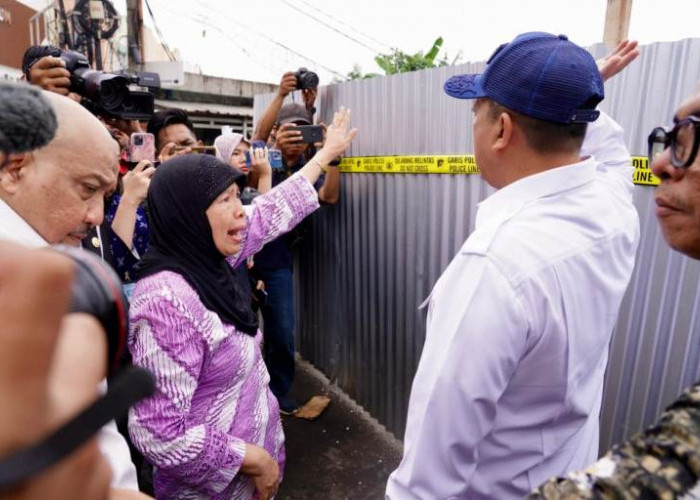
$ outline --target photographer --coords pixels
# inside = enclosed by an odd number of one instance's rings
[[[126,221],[132,218],[136,219],[136,228],[144,216],[143,212],[134,208],[131,215],[125,206],[117,218],[118,235],[111,230],[112,221],[118,208],[119,196],[107,200],[105,222],[90,229],[80,244],[69,237],[62,242],[69,245],[80,245],[85,249],[99,256],[116,270],[125,281],[129,281],[130,271],[138,260],[138,254],[133,254],[134,243],[133,236],[134,230],[129,234]],[[99,75],[109,75],[104,73],[93,72],[88,76],[81,54],[73,52],[66,53],[54,46],[32,46],[27,49],[23,57],[22,67],[25,79],[29,82],[51,92],[71,97],[75,101],[86,104],[90,101],[83,101],[81,96],[69,91],[79,79],[74,77],[67,68],[65,57],[71,57],[74,65],[81,68],[81,77],[94,78]],[[91,104],[88,109],[95,114],[119,145],[121,159],[128,150],[130,134],[143,131],[139,120],[121,118],[101,108],[98,103]],[[147,242],[147,230],[146,237],[141,239]],[[118,113],[119,109],[110,110]]]
[[[262,140],[267,142],[276,125],[278,114],[284,104],[285,99],[295,90],[301,90],[305,108],[313,116],[316,110],[314,106],[318,91],[318,77],[313,73],[309,72],[302,68],[296,73],[290,72],[286,72],[282,77],[278,91],[273,100],[268,106],[261,117],[253,135],[253,140]],[[310,75],[309,79],[306,75]]]
[[[163,162],[173,157],[191,153],[193,147],[200,146],[204,143],[196,138],[193,125],[186,113],[182,110],[175,108],[156,111],[149,121],[147,127],[147,132],[154,135],[156,147],[156,154],[159,160]]]
[[[151,178],[155,172],[155,168],[150,161],[142,161],[137,164],[135,168],[126,172],[120,179],[120,192],[113,195],[108,201],[106,209],[105,218],[111,229],[112,237],[110,241],[115,263],[115,269],[124,283],[133,283],[135,267],[146,250],[149,238],[148,221],[144,203]]]
[[[292,276],[294,234],[287,234],[269,243],[256,255],[253,273],[265,283],[268,301],[262,308],[264,323],[264,349],[266,364],[271,377],[270,388],[279,401],[281,413],[290,415],[298,411],[298,403],[288,394],[293,381],[295,368],[293,285]],[[314,81],[301,70],[296,73],[284,73],[277,95],[264,112],[253,138],[267,142],[271,130],[276,126],[276,146],[282,153],[283,169],[273,170],[272,186],[278,185],[305,165],[315,150],[314,145],[303,142],[301,132],[294,128],[299,125],[313,125],[314,100],[317,94],[317,88],[302,88]],[[337,160],[330,163],[321,177],[315,184],[320,202],[324,204],[335,204],[339,199],[340,179]],[[282,104],[287,95],[301,87],[305,104]]]
[[[118,187],[118,192],[109,198],[105,211],[105,219],[111,230],[112,235],[110,241],[114,262],[114,267],[125,284],[134,282],[134,270],[141,257],[145,253],[149,237],[148,221],[144,205],[151,178],[155,172],[155,166],[149,161],[144,160],[133,166],[125,169],[122,173]],[[165,161],[171,158],[193,152],[190,148],[201,144],[194,134],[194,127],[184,111],[177,109],[168,109],[155,112],[147,124],[147,131],[154,136],[156,143],[156,152],[160,161]],[[127,125],[123,120],[119,123],[105,124],[122,148],[122,158],[129,145],[128,136],[114,127]]]
[[[90,230],[102,222],[104,197],[116,187],[117,146],[105,128],[85,109],[71,100],[54,93],[44,92],[42,97],[49,102],[58,121],[54,138],[40,149],[10,155],[0,171],[0,240],[12,241],[36,248],[65,241],[78,246]],[[129,459],[128,448],[113,422],[100,431],[100,448],[112,467],[112,487],[137,490],[135,470]],[[70,349],[76,346],[89,346],[83,338],[85,328],[70,328],[68,324],[81,318],[69,314],[64,322],[67,331],[61,333],[62,345],[67,346],[65,355],[56,357],[62,362],[56,373],[73,374],[73,378],[87,371],[90,361],[100,357],[88,350]],[[99,381],[87,376],[88,383]],[[6,136],[7,130],[0,130]]]
[[[160,88],[159,74],[142,72],[134,74],[124,72],[114,73],[93,70],[86,56],[76,51],[62,50],[53,46],[30,46],[25,52],[22,62],[23,78],[29,82],[51,92],[70,97],[80,103],[96,115],[107,121],[110,126],[116,127],[128,134],[141,131],[138,120],[149,119],[153,111],[154,97],[149,88]]]
[[[66,63],[60,57],[56,57],[50,54],[54,53],[54,48],[49,46],[33,46],[26,51],[23,57],[22,66],[23,76],[28,82],[39,86],[45,90],[56,93],[63,96],[69,96],[80,103],[80,96],[70,92],[71,81],[70,78],[71,74],[66,68]]]

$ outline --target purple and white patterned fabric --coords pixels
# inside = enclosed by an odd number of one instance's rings
[[[137,283],[131,301],[129,346],[134,364],[150,370],[157,379],[157,394],[133,407],[129,416],[129,430],[134,444],[154,467],[154,485],[156,497],[165,499],[196,498],[228,499],[252,498],[255,492],[252,480],[239,471],[244,458],[246,443],[262,446],[283,468],[285,459],[283,434],[277,401],[268,388],[269,377],[261,353],[260,344],[262,336],[259,330],[255,338],[238,331],[231,325],[222,323],[218,316],[204,307],[196,292],[180,274],[164,271],[145,278]],[[256,198],[248,215],[248,224],[241,253],[228,260],[234,267],[259,250],[266,243],[291,229],[319,206],[316,190],[304,177],[297,174],[271,191]]]

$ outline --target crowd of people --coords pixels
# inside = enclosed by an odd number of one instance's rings
[[[300,405],[289,395],[294,376],[293,230],[322,204],[336,204],[341,194],[339,159],[357,134],[344,107],[337,111],[318,142],[308,142],[298,127],[314,124],[316,88],[303,89],[303,104],[284,104],[286,96],[299,86],[298,75],[285,73],[277,94],[259,120],[253,136],[222,134],[205,155],[188,115],[180,109],[158,109],[147,123],[89,112],[71,89],[71,76],[61,59],[33,46],[25,59],[26,84],[0,84],[0,335],[0,498],[273,498],[284,475],[285,453],[281,415],[295,413]],[[598,461],[599,414],[610,339],[634,267],[639,231],[629,155],[620,125],[596,107],[604,98],[604,82],[625,69],[640,54],[635,42],[624,42],[600,62],[562,35],[527,33],[498,48],[481,75],[454,75],[443,87],[450,97],[473,100],[475,157],[484,180],[498,190],[480,205],[474,230],[435,285],[427,302],[426,340],[411,392],[402,462],[387,481],[387,499],[508,498],[671,498],[691,492],[700,477],[700,391],[695,385],[664,413],[656,426],[613,449]],[[649,137],[650,161],[658,178],[657,214],[666,240],[675,250],[700,259],[700,157],[700,91],[678,108],[672,129],[657,127]],[[153,142],[152,158],[133,160],[134,136]],[[152,490],[138,479],[137,468],[152,470]],[[272,150],[280,153],[281,167],[271,168]]]

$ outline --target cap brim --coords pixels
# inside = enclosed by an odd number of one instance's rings
[[[452,97],[460,99],[474,99],[487,96],[482,86],[482,74],[463,74],[461,75],[456,75],[448,79],[444,84],[444,89],[445,93]]]
[[[299,117],[290,117],[279,121],[280,125],[286,124],[289,123],[304,122],[306,124],[311,125],[311,123],[307,118]]]

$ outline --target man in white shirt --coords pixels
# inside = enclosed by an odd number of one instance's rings
[[[67,240],[77,246],[91,228],[102,223],[104,197],[116,188],[118,157],[118,146],[99,121],[80,105],[65,97],[45,91],[43,95],[53,106],[58,125],[54,138],[47,146],[31,152],[7,154],[0,172],[0,240],[11,241],[35,248]],[[112,422],[101,431],[98,437],[101,451],[112,467],[112,488],[138,490],[135,470],[125,441]],[[80,356],[87,353],[70,347],[81,345],[79,328],[63,328],[60,345],[56,360],[63,360],[63,366],[55,368],[55,373],[68,378],[79,378],[90,360]],[[78,315],[69,315],[65,321],[79,321]]]
[[[387,499],[519,498],[548,478],[596,460],[598,450],[599,414],[609,342],[624,292],[630,280],[639,236],[638,216],[632,202],[632,173],[620,126],[594,108],[603,98],[603,82],[592,56],[563,36],[528,32],[496,50],[482,75],[457,75],[446,82],[445,91],[454,98],[473,99],[475,155],[484,179],[498,191],[479,205],[475,229],[435,285],[430,297],[425,345],[412,388],[402,462],[387,482]],[[633,46],[625,45],[614,69],[606,68],[609,77],[637,56]]]
[[[530,495],[529,500],[613,498],[698,498],[700,493],[700,381],[697,381],[670,405],[652,425],[623,442],[615,444],[608,453],[585,470],[571,471],[567,477],[552,478]],[[652,171],[661,180],[655,195],[657,219],[666,241],[673,249],[697,261],[700,257],[700,156],[700,85],[693,94],[681,104],[673,117],[673,126],[654,128],[648,138],[649,156]],[[669,335],[674,332],[675,314],[661,329],[667,329]]]

